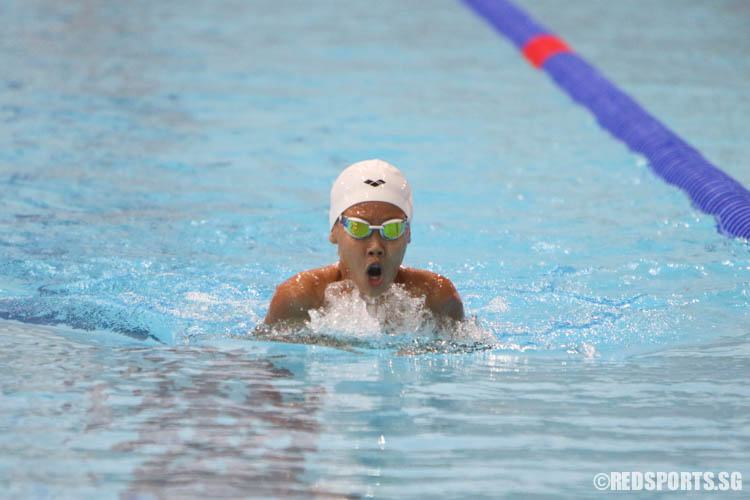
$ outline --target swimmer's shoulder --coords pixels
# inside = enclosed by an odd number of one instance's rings
[[[428,309],[441,316],[446,316],[456,320],[461,320],[464,316],[463,305],[457,290],[449,279],[439,274],[430,271],[405,267],[401,267],[396,281],[403,284],[410,293],[424,296]]]
[[[278,286],[271,301],[264,323],[268,325],[284,320],[304,320],[309,319],[308,311],[323,306],[326,286],[341,279],[338,264],[328,266],[300,272],[285,281]]]

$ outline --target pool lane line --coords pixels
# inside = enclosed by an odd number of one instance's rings
[[[603,128],[628,145],[632,150],[645,156],[653,170],[666,181],[684,190],[698,208],[716,218],[719,232],[733,237],[750,238],[750,192],[737,181],[704,158],[701,153],[641,107],[637,102],[602,75],[599,71],[578,55],[560,38],[538,23],[522,10],[507,0],[461,0],[515,44],[531,64],[546,71],[573,99],[590,110]]]

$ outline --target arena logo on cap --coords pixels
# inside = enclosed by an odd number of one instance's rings
[[[377,187],[383,184],[385,184],[385,180],[381,179],[374,181],[370,179],[368,179],[363,182],[365,183],[372,186],[373,187]]]

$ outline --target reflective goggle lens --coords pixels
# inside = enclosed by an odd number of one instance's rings
[[[363,222],[358,221],[349,219],[347,220],[348,224],[344,225],[350,234],[356,238],[363,238],[368,236],[371,231],[369,225]]]
[[[405,227],[404,221],[396,221],[392,222],[389,222],[383,225],[383,229],[381,231],[385,238],[390,239],[395,239],[399,237],[403,234]]]
[[[341,216],[340,220],[346,231],[354,238],[361,239],[368,237],[371,233],[373,229],[378,229],[385,239],[393,240],[399,238],[405,231],[408,223],[404,220],[396,220],[388,221],[381,226],[372,226],[364,220],[349,218]]]

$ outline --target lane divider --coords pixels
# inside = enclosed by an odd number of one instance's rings
[[[716,218],[719,232],[730,236],[750,239],[750,192],[737,181],[706,160],[698,151],[646,111],[633,99],[614,85],[597,70],[577,54],[561,39],[539,24],[517,6],[506,0],[462,0],[470,7],[515,44],[531,64],[546,71],[575,101],[588,108],[596,117],[600,125],[635,151],[645,156],[653,170],[666,181],[684,190],[698,208]]]
[[[549,57],[562,53],[571,52],[571,50],[565,42],[556,36],[549,34],[545,34],[534,37],[523,46],[522,51],[523,55],[537,68],[541,68]]]

